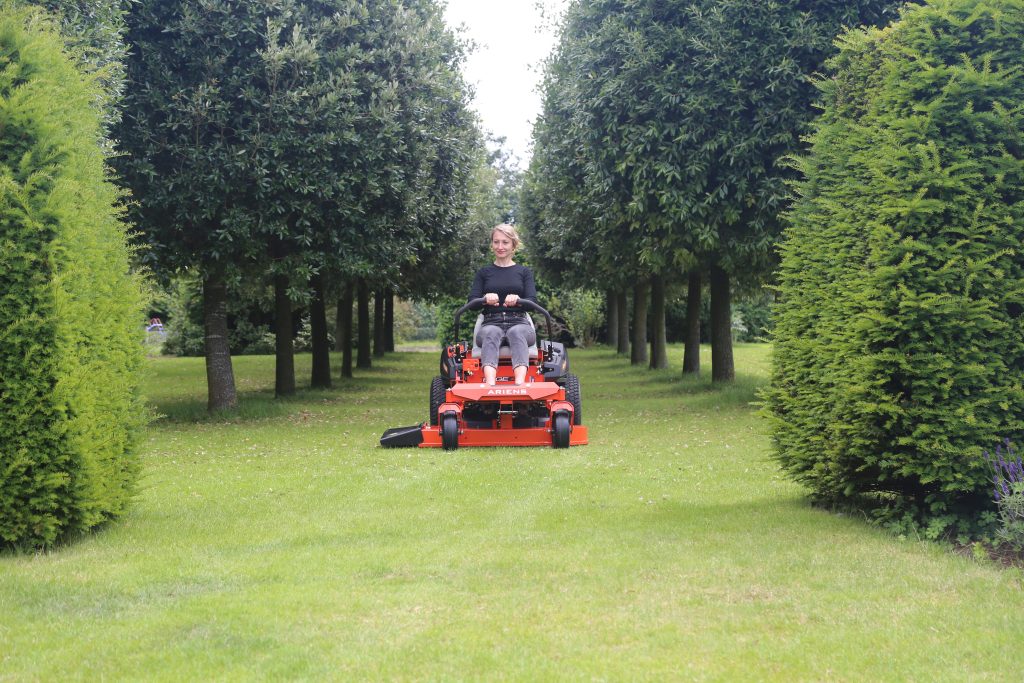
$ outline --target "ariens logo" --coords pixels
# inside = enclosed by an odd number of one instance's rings
[[[488,396],[493,395],[501,396],[516,395],[528,395],[528,391],[525,389],[490,389],[487,393]]]

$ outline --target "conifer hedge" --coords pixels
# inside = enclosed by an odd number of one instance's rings
[[[107,180],[98,109],[94,105],[101,92],[95,81],[81,75],[63,51],[61,39],[38,10],[15,9],[0,4],[0,546],[45,547],[71,534],[91,528],[119,514],[128,502],[138,470],[134,450],[145,415],[137,390],[142,360],[141,331],[141,292],[138,280],[129,271],[129,249],[119,207],[119,190]]]
[[[824,500],[863,503],[887,521],[922,523],[930,534],[976,532],[990,518],[991,485],[982,454],[1002,439],[1024,436],[1024,120],[1024,0],[935,0],[906,9],[890,28],[852,31],[840,39],[841,53],[829,62],[831,77],[823,81],[823,113],[812,136],[810,154],[797,162],[804,175],[783,244],[772,385],[765,395],[777,457],[785,470]]]

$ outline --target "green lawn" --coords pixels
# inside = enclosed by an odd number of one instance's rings
[[[394,354],[341,388],[274,402],[271,358],[239,357],[235,365],[244,408],[225,420],[204,417],[204,370],[200,359],[153,359],[147,391],[158,414],[144,448],[144,473],[137,504],[125,520],[46,556],[0,556],[0,680],[194,679],[811,680],[1002,680],[1018,678],[1024,615],[1021,573],[966,559],[933,544],[893,538],[861,521],[813,509],[770,461],[764,427],[751,404],[767,372],[769,348],[744,344],[737,348],[738,382],[725,390],[667,372],[635,371],[609,351],[572,352],[592,445],[570,449],[383,450],[376,443],[384,429],[424,420],[436,354]],[[299,372],[308,377],[308,357],[299,357]]]

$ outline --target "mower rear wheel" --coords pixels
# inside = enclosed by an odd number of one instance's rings
[[[582,411],[580,385],[578,376],[572,374],[568,374],[564,385],[566,400],[573,405],[574,411],[573,424],[578,425],[582,425]]]
[[[433,378],[430,391],[430,402],[429,423],[432,427],[438,425],[438,408],[445,402],[446,396],[446,383],[444,377],[439,375]]]
[[[554,417],[553,423],[552,440],[554,448],[568,448],[570,444],[570,433],[571,429],[569,416],[563,412],[559,412]]]
[[[442,421],[441,432],[443,449],[449,451],[458,449],[458,420],[454,414],[446,414]]]

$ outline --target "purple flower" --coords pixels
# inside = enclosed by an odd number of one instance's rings
[[[997,445],[993,454],[983,450],[983,456],[992,468],[994,474],[993,479],[995,500],[999,501],[1005,497],[1011,496],[1013,492],[1012,485],[1024,483],[1024,463],[1015,450],[1009,439],[1004,439],[1002,443]]]

